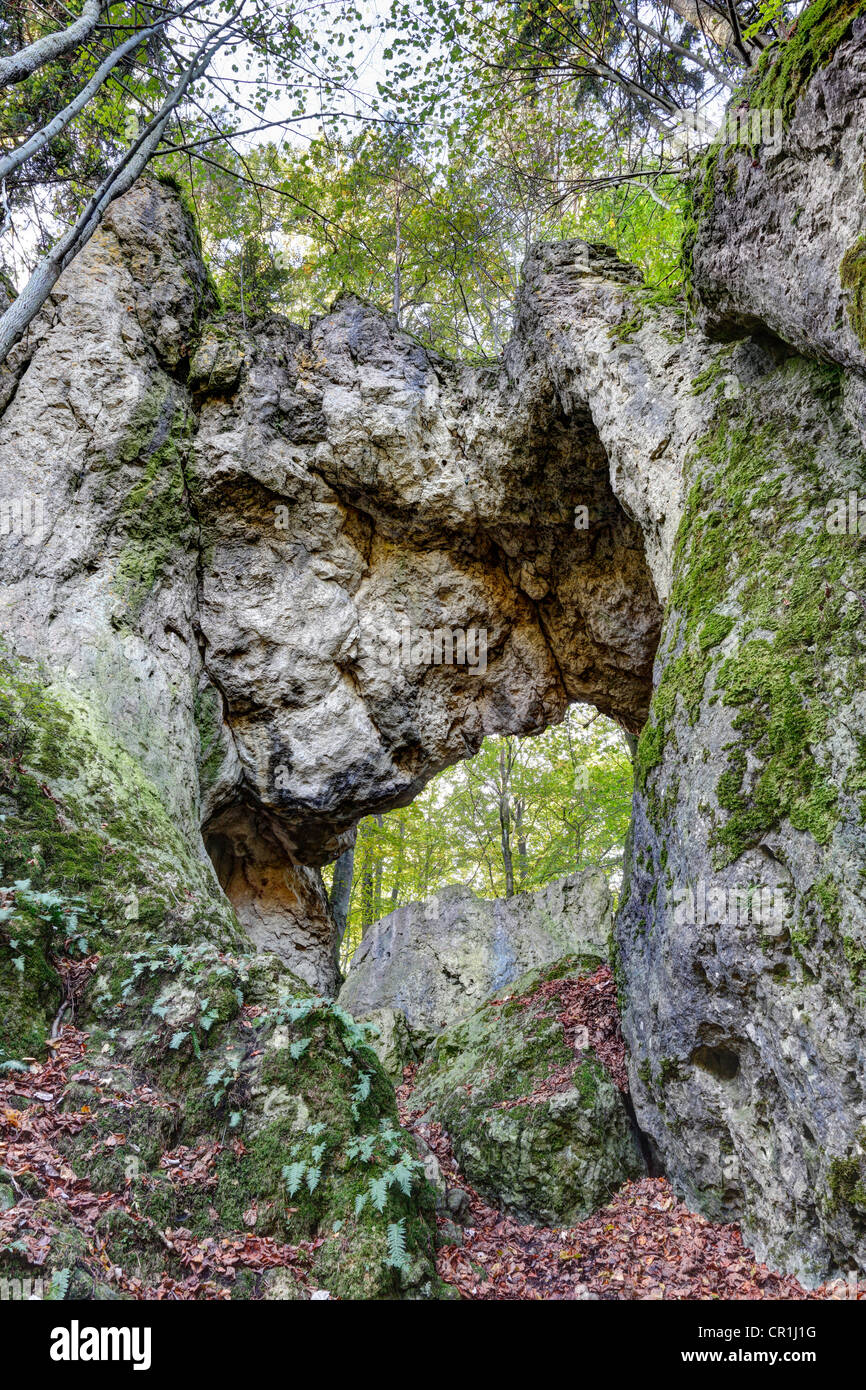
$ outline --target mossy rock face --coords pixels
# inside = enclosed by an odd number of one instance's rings
[[[418,1061],[424,1050],[424,1045],[429,1039],[412,1034],[402,1011],[390,1008],[384,1008],[365,1013],[363,1021],[370,1026],[370,1045],[389,1077],[399,1084],[406,1066]]]
[[[787,38],[769,45],[732,96],[721,131],[695,161],[685,208],[683,247],[685,272],[698,324],[711,338],[726,341],[768,331],[804,354],[862,371],[866,362],[862,222],[863,180],[862,109],[866,91],[861,50],[866,29],[866,0],[811,0],[792,23]]]
[[[642,1174],[644,1166],[623,1097],[603,1064],[589,1051],[576,1054],[566,1041],[565,1029],[550,1001],[537,994],[540,985],[551,979],[575,979],[598,968],[598,958],[570,958],[554,967],[526,974],[511,987],[507,1001],[488,1001],[462,1022],[447,1029],[437,1038],[418,1073],[412,1108],[429,1109],[449,1134],[461,1171],[486,1199],[525,1220],[555,1225],[571,1224],[600,1207],[624,1181]],[[557,1089],[542,1089],[553,1080]]]
[[[75,694],[50,680],[43,672],[0,651],[0,772],[3,800],[0,815],[0,880],[5,890],[0,917],[0,1061],[37,1055],[63,997],[53,958],[61,954],[76,958],[101,952],[105,961],[90,987],[95,998],[111,994],[110,976],[128,972],[126,952],[134,939],[155,931],[167,943],[208,934],[236,947],[245,942],[230,906],[215,889],[214,878],[196,848],[176,826],[152,784]]]
[[[866,348],[866,237],[860,237],[846,252],[840,266],[840,281],[842,288],[848,292],[847,312],[850,322],[862,345]]]
[[[369,1046],[367,1032],[337,1006],[316,996],[275,957],[254,952],[196,845],[188,841],[141,770],[79,701],[36,669],[3,655],[0,665],[0,762],[3,802],[0,840],[5,906],[0,922],[0,1061],[38,1057],[62,997],[56,959],[88,960],[93,968],[77,998],[76,1022],[88,1035],[87,1051],[70,1070],[62,1109],[77,1122],[57,1136],[57,1151],[94,1192],[113,1195],[97,1233],[113,1263],[149,1284],[184,1273],[159,1234],[181,1227],[198,1239],[255,1233],[285,1244],[316,1242],[308,1283],[343,1298],[436,1297],[433,1196],[409,1137],[399,1126],[394,1088]],[[73,1269],[76,1298],[111,1294],[95,1272],[91,1239],[58,1203],[51,1202],[49,1271]],[[169,1155],[182,1149],[209,1152],[207,1172],[177,1181]],[[0,1252],[0,1274],[17,1279],[29,1272],[20,1248]],[[273,1283],[254,1277],[245,1296],[261,1297]],[[32,1198],[44,1199],[36,1178]]]
[[[866,767],[862,695],[866,645],[863,616],[866,575],[861,534],[837,520],[866,482],[866,458],[857,425],[846,407],[846,376],[838,369],[756,344],[743,344],[728,359],[737,391],[709,384],[715,417],[687,458],[685,504],[676,544],[673,584],[657,657],[655,697],[638,747],[631,865],[617,923],[617,971],[625,1002],[622,1026],[633,1057],[632,1092],[639,1123],[664,1154],[668,1173],[711,1218],[740,1221],[761,1256],[816,1283],[851,1262],[866,1269],[866,1240],[848,1205],[825,1196],[846,1188],[832,1162],[850,1152],[863,1118],[866,897],[863,862]]]
[[[62,1002],[62,990],[59,976],[51,964],[52,932],[36,913],[17,902],[10,903],[0,939],[0,1061],[35,1057],[41,1053],[54,1017]]]

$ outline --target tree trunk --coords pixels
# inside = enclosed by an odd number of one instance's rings
[[[510,761],[507,757],[506,745],[504,743],[499,752],[500,786],[499,791],[499,812],[501,849],[505,875],[506,899],[514,896],[514,885],[513,862],[511,843],[510,765]]]
[[[392,908],[396,907],[399,901],[401,883],[405,853],[405,822],[401,819],[398,824],[398,845],[392,886],[390,896],[390,900]]]
[[[335,863],[329,902],[330,910],[338,931],[338,941],[342,942],[346,930],[353,878],[355,850],[355,836],[353,835],[352,843],[339,857]]]
[[[383,862],[382,847],[378,835],[375,840],[376,851],[375,856],[374,887],[374,920],[378,920],[382,913],[382,882]],[[383,818],[381,812],[374,815],[376,826],[381,830],[383,825]]]
[[[517,841],[518,873],[518,881],[522,892],[527,881],[528,873],[528,855],[523,820],[525,805],[524,799],[520,796],[515,803],[514,822]]]
[[[0,88],[25,80],[41,67],[68,53],[89,39],[97,24],[103,7],[103,0],[85,0],[82,14],[65,29],[47,34],[25,48],[6,57],[0,58]]]

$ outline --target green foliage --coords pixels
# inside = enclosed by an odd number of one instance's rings
[[[44,1300],[49,1301],[64,1301],[67,1297],[70,1283],[71,1271],[67,1268],[53,1271],[47,1290],[44,1294]]]
[[[530,738],[487,738],[477,756],[440,774],[410,806],[361,822],[356,846],[348,928],[342,948],[345,966],[369,924],[406,902],[423,900],[450,883],[466,882],[480,895],[493,898],[538,888],[570,872],[600,865],[609,875],[614,888],[618,885],[632,793],[632,762],[622,734],[605,718],[571,709],[562,723]]]
[[[405,1230],[405,1218],[401,1218],[398,1222],[390,1223],[387,1228],[387,1247],[388,1253],[387,1262],[389,1266],[399,1271],[405,1270],[409,1263],[409,1259],[406,1247]]]

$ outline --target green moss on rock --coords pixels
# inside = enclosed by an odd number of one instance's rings
[[[866,237],[860,237],[847,251],[840,265],[840,281],[842,288],[848,292],[847,312],[850,323],[861,344],[866,348]]]
[[[549,1014],[550,1004],[537,990],[552,979],[567,979],[596,969],[599,962],[571,957],[545,970],[531,972],[512,985],[508,1001],[490,1001],[438,1036],[418,1074],[413,1106],[429,1109],[449,1133],[460,1167],[476,1188],[493,1202],[527,1220],[561,1225],[578,1220],[605,1202],[614,1188],[642,1171],[642,1162],[622,1097],[603,1065],[589,1052],[577,1058],[566,1041],[562,1022]]]
[[[358,1025],[334,1005],[316,997],[275,959],[252,951],[199,848],[178,829],[147,777],[76,697],[35,669],[4,655],[0,661],[0,856],[14,911],[0,920],[0,1048],[16,1056],[37,1054],[61,999],[52,956],[78,949],[101,957],[78,1006],[78,1022],[89,1031],[89,1048],[68,1089],[67,1108],[85,1122],[62,1140],[68,1163],[98,1191],[119,1194],[130,1188],[139,1215],[159,1228],[183,1226],[203,1237],[254,1230],[281,1240],[323,1239],[314,1281],[341,1297],[436,1297],[433,1198],[408,1136],[399,1127],[394,1090]],[[106,1221],[108,1249],[150,1279],[167,1267],[163,1242],[120,1217]],[[167,1182],[162,1160],[169,1147],[218,1143],[214,1182]],[[57,1243],[80,1240],[66,1218],[58,1223]],[[286,1176],[300,1163],[305,1171],[299,1185]]]
[[[768,48],[759,60],[756,69],[745,90],[751,109],[780,110],[787,122],[792,116],[797,102],[817,72],[830,62],[840,44],[850,36],[855,18],[866,11],[864,0],[813,0],[797,18],[788,37]]]
[[[785,820],[825,845],[838,819],[839,789],[834,771],[816,755],[826,739],[831,713],[856,685],[861,649],[861,613],[851,596],[866,589],[866,576],[856,538],[827,533],[817,432],[789,412],[788,402],[820,399],[824,369],[796,358],[769,374],[748,398],[726,401],[719,395],[713,430],[698,444],[690,464],[690,484],[675,551],[675,580],[660,652],[662,672],[637,754],[638,783],[648,794],[654,823],[661,826],[665,818],[654,780],[669,748],[676,751],[677,729],[694,723],[709,701],[718,700],[734,710],[733,734],[717,784],[717,801],[722,812],[715,835],[722,863],[731,862]]]

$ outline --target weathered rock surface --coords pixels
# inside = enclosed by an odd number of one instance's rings
[[[862,177],[864,34],[853,7],[817,5],[806,16],[848,37],[836,53],[781,49],[748,100],[776,93],[791,120],[780,149],[710,151],[696,206],[692,278],[703,322],[716,335],[743,339],[694,384],[713,408],[710,422],[683,460],[685,505],[674,554],[674,575],[655,669],[653,706],[639,745],[630,876],[618,922],[619,966],[635,1108],[675,1181],[708,1215],[739,1219],[759,1255],[815,1281],[832,1268],[866,1267],[864,1123],[866,1119],[864,820],[864,562],[857,527],[826,521],[864,487],[863,352],[857,332],[858,281],[840,282],[840,263],[863,228]]]
[[[611,900],[604,873],[591,870],[566,877],[542,890],[493,901],[479,898],[465,885],[446,888],[428,901],[403,906],[369,928],[359,945],[339,997],[340,1004],[357,1018],[369,1018],[382,1009],[401,1012],[412,1034],[421,1044],[529,970],[550,964],[565,955],[591,949],[606,956],[611,926]]]
[[[600,956],[569,957],[546,969],[527,973],[515,982],[505,997],[484,1003],[465,1019],[448,1027],[433,1043],[419,1072],[411,1103],[414,1111],[427,1111],[447,1130],[460,1169],[482,1196],[520,1218],[549,1225],[571,1225],[605,1203],[621,1183],[644,1173],[644,1164],[624,1101],[611,1075],[589,1048],[575,1044],[565,1028],[557,998],[538,990],[552,979],[573,980],[598,968]]]
[[[436,770],[476,750],[486,732],[531,732],[559,717],[570,699],[588,698],[636,731],[646,716],[660,609],[633,508],[655,537],[672,524],[668,463],[642,465],[640,443],[665,431],[662,407],[643,428],[639,408],[615,442],[616,468],[628,480],[626,505],[619,503],[579,379],[603,377],[598,337],[631,382],[644,353],[605,336],[633,312],[634,271],[575,243],[542,250],[530,265],[523,327],[498,372],[460,369],[411,344],[371,307],[349,300],[307,332],[275,318],[248,334],[229,322],[196,327],[210,308],[194,235],[170,189],[145,181],[125,198],[60,282],[51,311],[37,325],[0,424],[0,448],[10,496],[30,498],[41,516],[41,544],[9,536],[2,558],[3,629],[21,655],[38,657],[95,704],[186,826],[203,834],[250,931],[326,992],[334,984],[333,927],[317,906],[295,952],[282,867],[321,864],[338,852],[359,815],[407,802]],[[549,340],[553,322],[586,312],[592,340],[567,374]],[[412,644],[435,630],[469,636],[474,664],[431,664]],[[666,360],[648,336],[647,399]],[[604,392],[611,419],[631,400],[624,380]],[[575,529],[575,508],[586,508],[587,529]],[[316,893],[294,881],[288,895]],[[177,366],[191,358],[186,385]],[[413,640],[401,655],[404,624]]]
[[[691,254],[699,322],[712,337],[735,338],[766,329],[806,353],[862,370],[866,367],[866,220],[864,216],[864,162],[866,158],[866,18],[862,4],[814,5],[795,30],[782,62],[769,62],[745,88],[746,107],[737,106],[729,136],[714,149],[695,193],[698,217]],[[752,121],[760,128],[762,121],[770,140],[752,139]]]
[[[369,1027],[369,1044],[386,1072],[396,1084],[400,1084],[405,1066],[418,1061],[426,1039],[412,1036],[404,1013],[400,1009],[386,1008],[376,1008],[365,1013],[363,1020]]]

